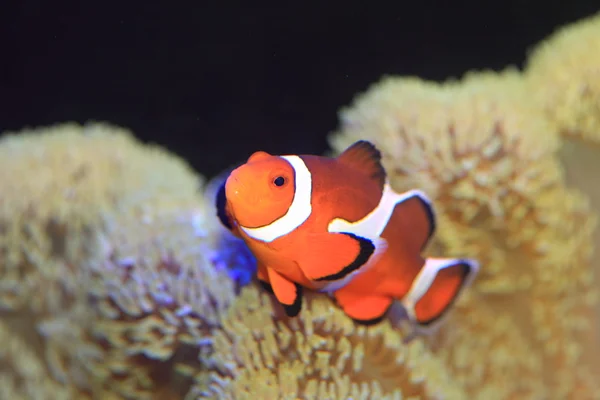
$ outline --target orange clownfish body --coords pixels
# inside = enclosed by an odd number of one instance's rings
[[[435,230],[435,218],[430,201],[423,192],[414,190],[399,194],[393,191],[388,182],[379,151],[368,141],[358,141],[336,158],[307,155],[272,156],[264,152],[256,152],[243,165],[232,171],[217,195],[218,215],[224,225],[244,240],[257,259],[257,276],[262,285],[274,294],[290,317],[300,313],[303,287],[331,293],[344,312],[357,322],[368,324],[380,321],[395,300],[399,300],[412,320],[422,326],[428,326],[444,315],[461,291],[475,276],[480,266],[472,259],[458,259],[422,258],[421,253]]]

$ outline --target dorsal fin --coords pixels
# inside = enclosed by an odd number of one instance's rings
[[[383,187],[386,180],[386,172],[381,163],[381,153],[371,142],[364,140],[359,140],[349,147],[337,157],[338,161],[342,163],[366,174],[370,177],[374,179]]]

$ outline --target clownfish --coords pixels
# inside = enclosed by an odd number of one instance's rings
[[[427,328],[444,316],[462,290],[470,284],[480,267],[475,260],[463,258],[423,258],[421,254],[434,233],[436,222],[432,202],[419,189],[397,194],[391,187],[381,162],[381,152],[369,141],[358,141],[335,158],[311,155],[291,155],[275,156],[262,151],[254,152],[246,162],[232,171],[218,191],[216,197],[217,214],[222,224],[244,241],[257,260],[257,278],[264,288],[274,295],[289,317],[297,316],[301,309],[303,288],[330,293],[345,313],[356,322],[369,325],[382,320],[394,301],[400,302],[411,320],[421,327]]]

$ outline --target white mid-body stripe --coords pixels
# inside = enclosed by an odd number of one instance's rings
[[[370,213],[360,220],[352,222],[339,218],[332,220],[328,227],[328,232],[348,232],[366,238],[373,240],[380,238],[392,215],[396,205],[412,197],[418,197],[431,207],[431,202],[423,192],[418,190],[412,190],[399,194],[392,189],[388,182],[386,182],[379,204]]]
[[[387,249],[388,243],[381,236],[393,213],[396,205],[412,197],[419,196],[425,203],[430,205],[430,201],[424,193],[417,190],[413,190],[400,194],[396,193],[391,187],[386,181],[379,204],[370,213],[360,220],[352,222],[339,218],[332,220],[328,226],[328,231],[332,233],[347,232],[371,240],[375,246],[375,251],[366,264],[342,279],[330,283],[319,290],[329,292],[338,290],[345,286],[354,278],[358,275],[367,271],[375,265]]]
[[[295,191],[293,200],[286,214],[268,225],[255,228],[240,227],[246,234],[254,239],[265,242],[271,242],[278,238],[288,234],[293,231],[308,219],[312,211],[311,199],[312,193],[312,177],[310,172],[303,160],[298,156],[290,155],[281,157],[289,162],[295,173]]]

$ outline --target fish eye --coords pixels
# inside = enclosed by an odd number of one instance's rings
[[[284,185],[286,180],[285,179],[285,178],[281,176],[277,176],[273,181],[273,182],[276,186],[280,187]]]

